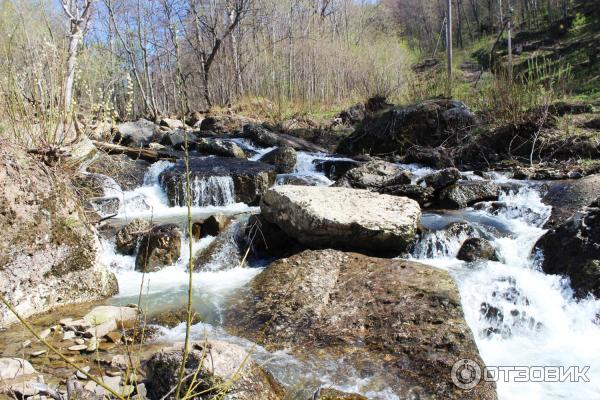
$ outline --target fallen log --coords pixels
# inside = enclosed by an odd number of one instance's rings
[[[161,160],[176,161],[177,157],[173,154],[168,152],[144,148],[137,148],[120,145],[112,143],[97,141],[92,141],[95,146],[99,149],[111,154],[124,154],[134,159],[142,159],[151,163]]]

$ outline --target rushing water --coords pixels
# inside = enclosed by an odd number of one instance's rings
[[[466,319],[475,336],[480,353],[486,365],[504,367],[517,366],[590,366],[588,375],[590,382],[571,383],[509,382],[498,381],[497,386],[499,399],[591,399],[600,397],[600,327],[593,322],[600,307],[600,301],[593,299],[575,301],[566,281],[542,272],[531,254],[534,244],[544,232],[542,227],[550,215],[550,207],[542,203],[539,195],[532,187],[523,187],[519,191],[505,194],[499,199],[507,206],[495,211],[492,206],[485,210],[463,210],[459,218],[483,230],[494,231],[499,226],[506,230],[493,239],[500,262],[465,263],[455,258],[463,238],[459,236],[447,236],[440,230],[425,237],[412,253],[419,260],[449,271],[458,283]],[[435,239],[440,250],[434,254],[426,252]]]
[[[593,299],[574,301],[567,281],[542,273],[530,253],[536,241],[544,232],[542,227],[550,214],[550,207],[543,204],[535,186],[522,185],[519,190],[503,194],[500,201],[504,206],[491,205],[444,213],[425,212],[421,223],[431,231],[422,236],[412,251],[412,258],[449,271],[456,281],[461,295],[466,320],[473,332],[483,360],[490,366],[589,366],[590,383],[535,383],[497,382],[499,399],[600,399],[600,327],[593,322],[600,307],[600,301]],[[240,267],[240,255],[234,243],[234,236],[241,223],[234,222],[229,230],[219,238],[207,237],[193,243],[193,254],[215,248],[203,270],[193,273],[195,309],[206,321],[193,327],[194,339],[202,339],[206,334],[240,344],[252,350],[258,359],[266,363],[276,376],[290,388],[300,387],[309,388],[328,383],[341,389],[363,393],[374,399],[397,399],[390,389],[382,388],[370,392],[369,382],[338,360],[299,360],[284,352],[270,353],[247,341],[227,335],[220,327],[222,308],[231,292],[249,283],[262,269]],[[142,306],[151,312],[171,309],[185,304],[188,278],[186,267],[189,255],[188,244],[184,238],[181,257],[174,265],[158,272],[143,274],[135,270],[135,257],[116,254],[112,240],[104,241],[104,260],[115,272],[119,281],[120,293],[111,301],[120,304],[136,302],[141,289],[143,295]],[[167,162],[159,162],[150,167],[143,186],[131,191],[122,191],[114,181],[108,180],[105,191],[106,196],[121,198],[121,205],[115,222],[121,224],[140,217],[158,221],[185,224],[186,207],[171,207],[158,181],[159,174],[173,165]],[[200,220],[218,211],[233,216],[258,210],[233,201],[233,187],[228,177],[193,182],[194,202],[193,217]],[[499,261],[468,263],[455,259],[462,241],[471,236],[484,237],[492,241],[497,249]],[[336,159],[325,154],[299,152],[295,173],[289,175],[321,185],[334,183],[315,169],[315,160]],[[273,148],[261,149],[242,139],[232,139],[257,159]],[[162,328],[162,340],[182,340],[183,325],[171,329]],[[474,229],[470,232],[443,230],[448,224],[466,222]],[[416,165],[405,165],[413,172],[414,181],[433,170]],[[497,181],[506,182],[506,178],[500,175],[492,175]],[[479,179],[473,174],[467,174],[473,179]]]

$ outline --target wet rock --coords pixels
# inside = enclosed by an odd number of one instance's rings
[[[311,400],[368,400],[367,397],[354,393],[349,393],[343,392],[339,390],[328,388],[321,388],[313,395]]]
[[[276,149],[271,151],[260,158],[259,161],[275,166],[278,173],[282,174],[286,173],[290,173],[294,172],[297,159],[297,154],[295,150],[291,147],[285,146],[287,147],[280,147]]]
[[[139,242],[140,238],[150,230],[152,225],[149,221],[142,219],[135,219],[119,230],[116,235],[115,238],[116,249],[122,254],[127,255],[133,255]]]
[[[464,319],[459,292],[453,280],[447,272],[427,265],[396,259],[382,259],[331,250],[305,251],[292,257],[274,262],[252,280],[248,288],[232,306],[226,320],[226,325],[231,332],[259,342],[270,350],[287,349],[295,355],[318,352],[320,357],[343,357],[346,366],[368,365],[368,372],[363,373],[374,386],[372,390],[387,388],[400,398],[408,398],[412,388],[420,386],[423,398],[496,399],[494,383],[483,382],[470,391],[463,391],[455,387],[448,372],[456,361],[465,358],[474,360],[482,365],[472,333]],[[287,289],[293,281],[292,290]]]
[[[199,138],[193,144],[193,148],[199,152],[205,154],[223,157],[231,157],[241,159],[246,159],[246,155],[242,149],[236,144],[232,142],[216,138]]]
[[[582,298],[590,293],[600,298],[600,208],[591,207],[588,209],[577,213],[563,224],[547,232],[536,244],[535,249],[543,252],[542,269],[548,274],[557,274],[569,277],[576,296]]]
[[[307,175],[303,176],[299,175],[291,175],[285,174],[287,175],[278,175],[276,181],[278,185],[285,185],[308,186],[317,186],[323,183],[320,179],[315,178],[314,175]]]
[[[315,163],[315,167],[317,171],[322,172],[331,180],[337,180],[341,178],[349,171],[360,166],[361,164],[360,162],[352,160],[320,160]]]
[[[447,168],[427,175],[417,181],[417,185],[418,184],[424,183],[426,186],[431,187],[435,190],[438,191],[447,187],[450,185],[455,183],[461,179],[461,174],[459,170],[455,168]]]
[[[275,183],[276,173],[274,166],[262,163],[232,158],[210,157],[206,158],[191,158],[190,166],[193,194],[198,191],[198,196],[194,199],[203,206],[205,202],[200,196],[214,199],[222,202],[227,199],[236,202],[241,202],[249,204],[257,204],[262,194]],[[173,167],[160,174],[159,179],[161,185],[167,194],[171,206],[185,206],[185,167],[181,161]],[[223,193],[227,188],[215,187],[209,179],[214,178],[222,178],[233,179],[233,193]],[[216,206],[225,204],[212,204]],[[229,199],[230,195],[234,198]]]
[[[136,269],[140,271],[151,272],[157,271],[161,269],[165,266],[172,265],[179,259],[181,247],[181,233],[177,225],[173,224],[166,224],[153,227],[150,231],[143,235],[140,241],[139,249],[136,261]]]
[[[119,212],[121,202],[119,197],[100,197],[96,198],[89,199],[90,206],[101,216],[106,216],[115,215]]]
[[[267,147],[282,147],[287,146],[299,151],[319,152],[328,153],[327,149],[312,143],[304,139],[287,134],[281,133],[276,133],[260,125],[254,124],[244,125],[243,134],[245,138],[249,139],[258,146]]]
[[[325,187],[278,186],[268,191],[261,200],[261,213],[266,220],[277,225],[286,233],[304,245],[317,248],[336,247],[378,252],[394,252],[398,254],[408,247],[416,233],[417,224],[421,214],[419,204],[408,198],[377,194],[364,190],[343,188]]]
[[[401,196],[409,198],[418,202],[421,207],[428,207],[432,205],[435,199],[435,190],[431,187],[424,187],[420,185],[405,184],[403,185],[399,185],[387,186],[381,189],[379,193],[392,195],[397,196]]]
[[[181,323],[187,320],[187,308],[179,308],[177,309],[160,312],[155,315],[149,316],[148,323],[162,326],[170,328],[174,328]],[[192,319],[192,324],[196,324],[202,321],[198,314],[194,313]]]
[[[458,237],[462,237],[466,236],[473,237],[478,234],[476,230],[472,225],[467,222],[461,221],[452,222],[445,227],[444,226],[444,230],[449,236]]]
[[[141,160],[133,160],[127,156],[122,154],[103,154],[92,162],[92,164],[87,168],[87,172],[100,174],[108,176],[115,180],[122,190],[128,191],[134,189],[143,185],[145,175],[150,165],[147,161]]]
[[[194,271],[213,271],[226,270],[237,267],[242,265],[242,256],[241,251],[236,240],[240,225],[240,221],[235,221],[223,232],[208,246],[195,255],[194,264]]]
[[[543,202],[552,206],[552,214],[545,226],[547,228],[557,227],[565,223],[576,212],[581,210],[592,202],[598,195],[598,189],[600,186],[600,175],[591,175],[575,181],[555,182],[550,184],[546,193],[543,197]]]
[[[254,215],[249,218],[243,231],[242,237],[245,248],[250,248],[249,255],[254,258],[261,259],[273,257],[279,258],[289,256],[305,248],[296,240],[288,235],[277,225],[266,220],[261,214]]]
[[[478,202],[487,201],[494,201],[498,199],[500,192],[500,187],[494,181],[460,181],[442,190],[439,195],[439,204],[446,208],[458,209],[470,206]]]
[[[212,340],[207,342],[191,343],[192,349],[186,362],[184,376],[191,376],[198,371],[198,385],[194,392],[199,393],[204,391],[208,395],[217,393],[220,389],[217,385],[221,384],[230,380],[231,385],[222,398],[226,400],[281,400],[284,396],[284,391],[271,375],[257,364],[242,347],[224,342]],[[171,347],[167,347],[152,355],[147,364],[147,383],[148,395],[153,399],[159,399],[168,394],[178,383],[178,374],[182,361],[182,350],[183,344],[176,344]],[[184,394],[190,385],[190,378],[187,378],[181,386]]]
[[[134,147],[145,147],[151,142],[154,134],[158,129],[156,125],[152,122],[144,119],[140,119],[136,121],[126,122],[118,124],[116,128],[117,132],[114,138],[114,142],[127,146]]]
[[[338,148],[339,153],[353,155],[367,153],[374,155],[395,153],[403,154],[411,147],[415,145],[431,147],[439,146],[459,131],[468,131],[475,123],[475,117],[465,105],[459,101],[439,99],[425,101],[405,107],[396,107],[368,116],[354,134],[342,140]]]
[[[192,236],[197,240],[209,236],[217,236],[230,224],[230,219],[223,214],[219,213],[209,217],[205,220],[200,222],[194,223],[192,226]]]
[[[0,149],[0,184],[3,189],[0,193],[0,229],[3,239],[0,243],[0,292],[19,312],[22,317],[26,318],[38,313],[46,312],[56,306],[94,300],[113,295],[117,290],[116,278],[101,261],[100,243],[95,231],[86,218],[71,185],[64,175],[51,173],[41,162],[27,154],[23,149],[4,143]],[[15,316],[4,305],[0,305],[0,328],[16,321]]]
[[[365,189],[377,191],[387,186],[391,186],[403,184],[409,184],[411,181],[411,174],[398,165],[384,161],[372,161],[364,164],[345,173],[340,180],[336,182],[335,186],[361,189]]]
[[[161,137],[160,144],[171,147],[177,150],[185,150],[185,141],[187,136],[188,143],[189,149],[193,149],[193,144],[199,137],[193,132],[186,131],[181,129],[177,129],[166,133]]]
[[[0,380],[11,380],[19,377],[25,375],[34,374],[36,372],[32,365],[27,361],[19,358],[0,358]]]
[[[462,245],[457,256],[458,259],[469,262],[480,260],[489,260],[496,261],[498,260],[495,247],[488,240],[481,238],[469,238]]]
[[[437,168],[446,168],[455,166],[450,150],[442,147],[436,147],[412,146],[405,152],[404,161],[406,163],[415,163]]]

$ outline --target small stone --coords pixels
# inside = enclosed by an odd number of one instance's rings
[[[73,320],[72,318],[68,318],[64,319],[61,319],[59,322],[60,325],[63,326],[69,325]]]
[[[63,335],[63,341],[71,340],[75,338],[76,336],[75,332],[73,331],[65,331]]]
[[[84,385],[84,389],[91,392],[95,392],[96,388],[97,388],[97,384],[93,381],[89,381]]]
[[[45,330],[39,333],[39,337],[42,339],[46,339],[51,333],[51,329],[45,329]]]
[[[32,340],[28,340],[24,341],[21,345],[21,348],[26,348],[30,346],[32,342],[30,341]]]
[[[79,339],[75,339],[75,343],[79,345],[83,345],[85,342],[85,340],[83,339],[77,338]]]
[[[109,377],[119,377],[119,379],[122,375],[122,372],[120,371],[107,370],[106,373]]]
[[[123,336],[120,332],[116,331],[115,331],[108,333],[106,336],[107,339],[112,342],[117,344],[120,343]]]
[[[117,346],[113,343],[107,342],[100,342],[98,346],[98,349],[102,351],[106,351],[106,352],[110,351],[116,347]]]
[[[81,367],[81,372],[80,370],[76,371],[76,377],[79,379],[84,380],[88,380],[88,378],[85,373],[89,373],[89,372],[91,369],[91,367],[87,366],[82,368]]]
[[[117,368],[123,370],[127,369],[129,362],[128,358],[124,355],[115,355],[112,359],[110,364],[112,368]]]
[[[119,376],[103,376],[102,378],[102,382],[108,387],[115,392],[119,393],[120,387],[121,377]]]
[[[98,348],[98,339],[94,338],[92,338],[89,342],[86,351],[89,352],[93,352],[97,350]]]
[[[135,386],[131,385],[127,385],[122,387],[121,386],[120,393],[121,394],[126,398],[130,396],[134,393],[135,389]]]
[[[38,357],[47,353],[48,351],[44,349],[44,350],[35,351],[30,354],[33,357]]]
[[[86,345],[75,345],[68,348],[69,351],[82,351],[88,348],[87,347]]]

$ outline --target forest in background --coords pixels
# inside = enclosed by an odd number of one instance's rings
[[[99,120],[125,120],[142,116],[155,119],[162,115],[181,115],[193,112],[235,107],[237,111],[271,117],[284,115],[291,110],[326,114],[375,95],[380,95],[398,102],[408,102],[445,94],[448,81],[441,69],[432,74],[417,74],[409,67],[417,61],[434,57],[443,61],[445,47],[443,30],[448,0],[287,0],[95,0],[1,0],[0,5],[0,115],[11,127],[35,123],[35,129],[48,132],[75,112]],[[482,52],[481,61],[489,58],[490,49],[504,50],[507,21],[511,22],[513,31],[544,32],[584,26],[589,23],[573,7],[594,6],[591,0],[451,0],[456,70],[477,51]],[[551,64],[542,59],[531,68],[527,63],[528,74],[506,84],[506,79],[491,79],[480,70],[477,82],[454,81],[454,96],[479,109],[486,109],[499,97],[528,97],[523,104],[506,103],[510,109],[535,106],[552,92],[553,100],[571,91],[572,66],[562,60]],[[597,54],[597,46],[581,52],[592,64]]]

